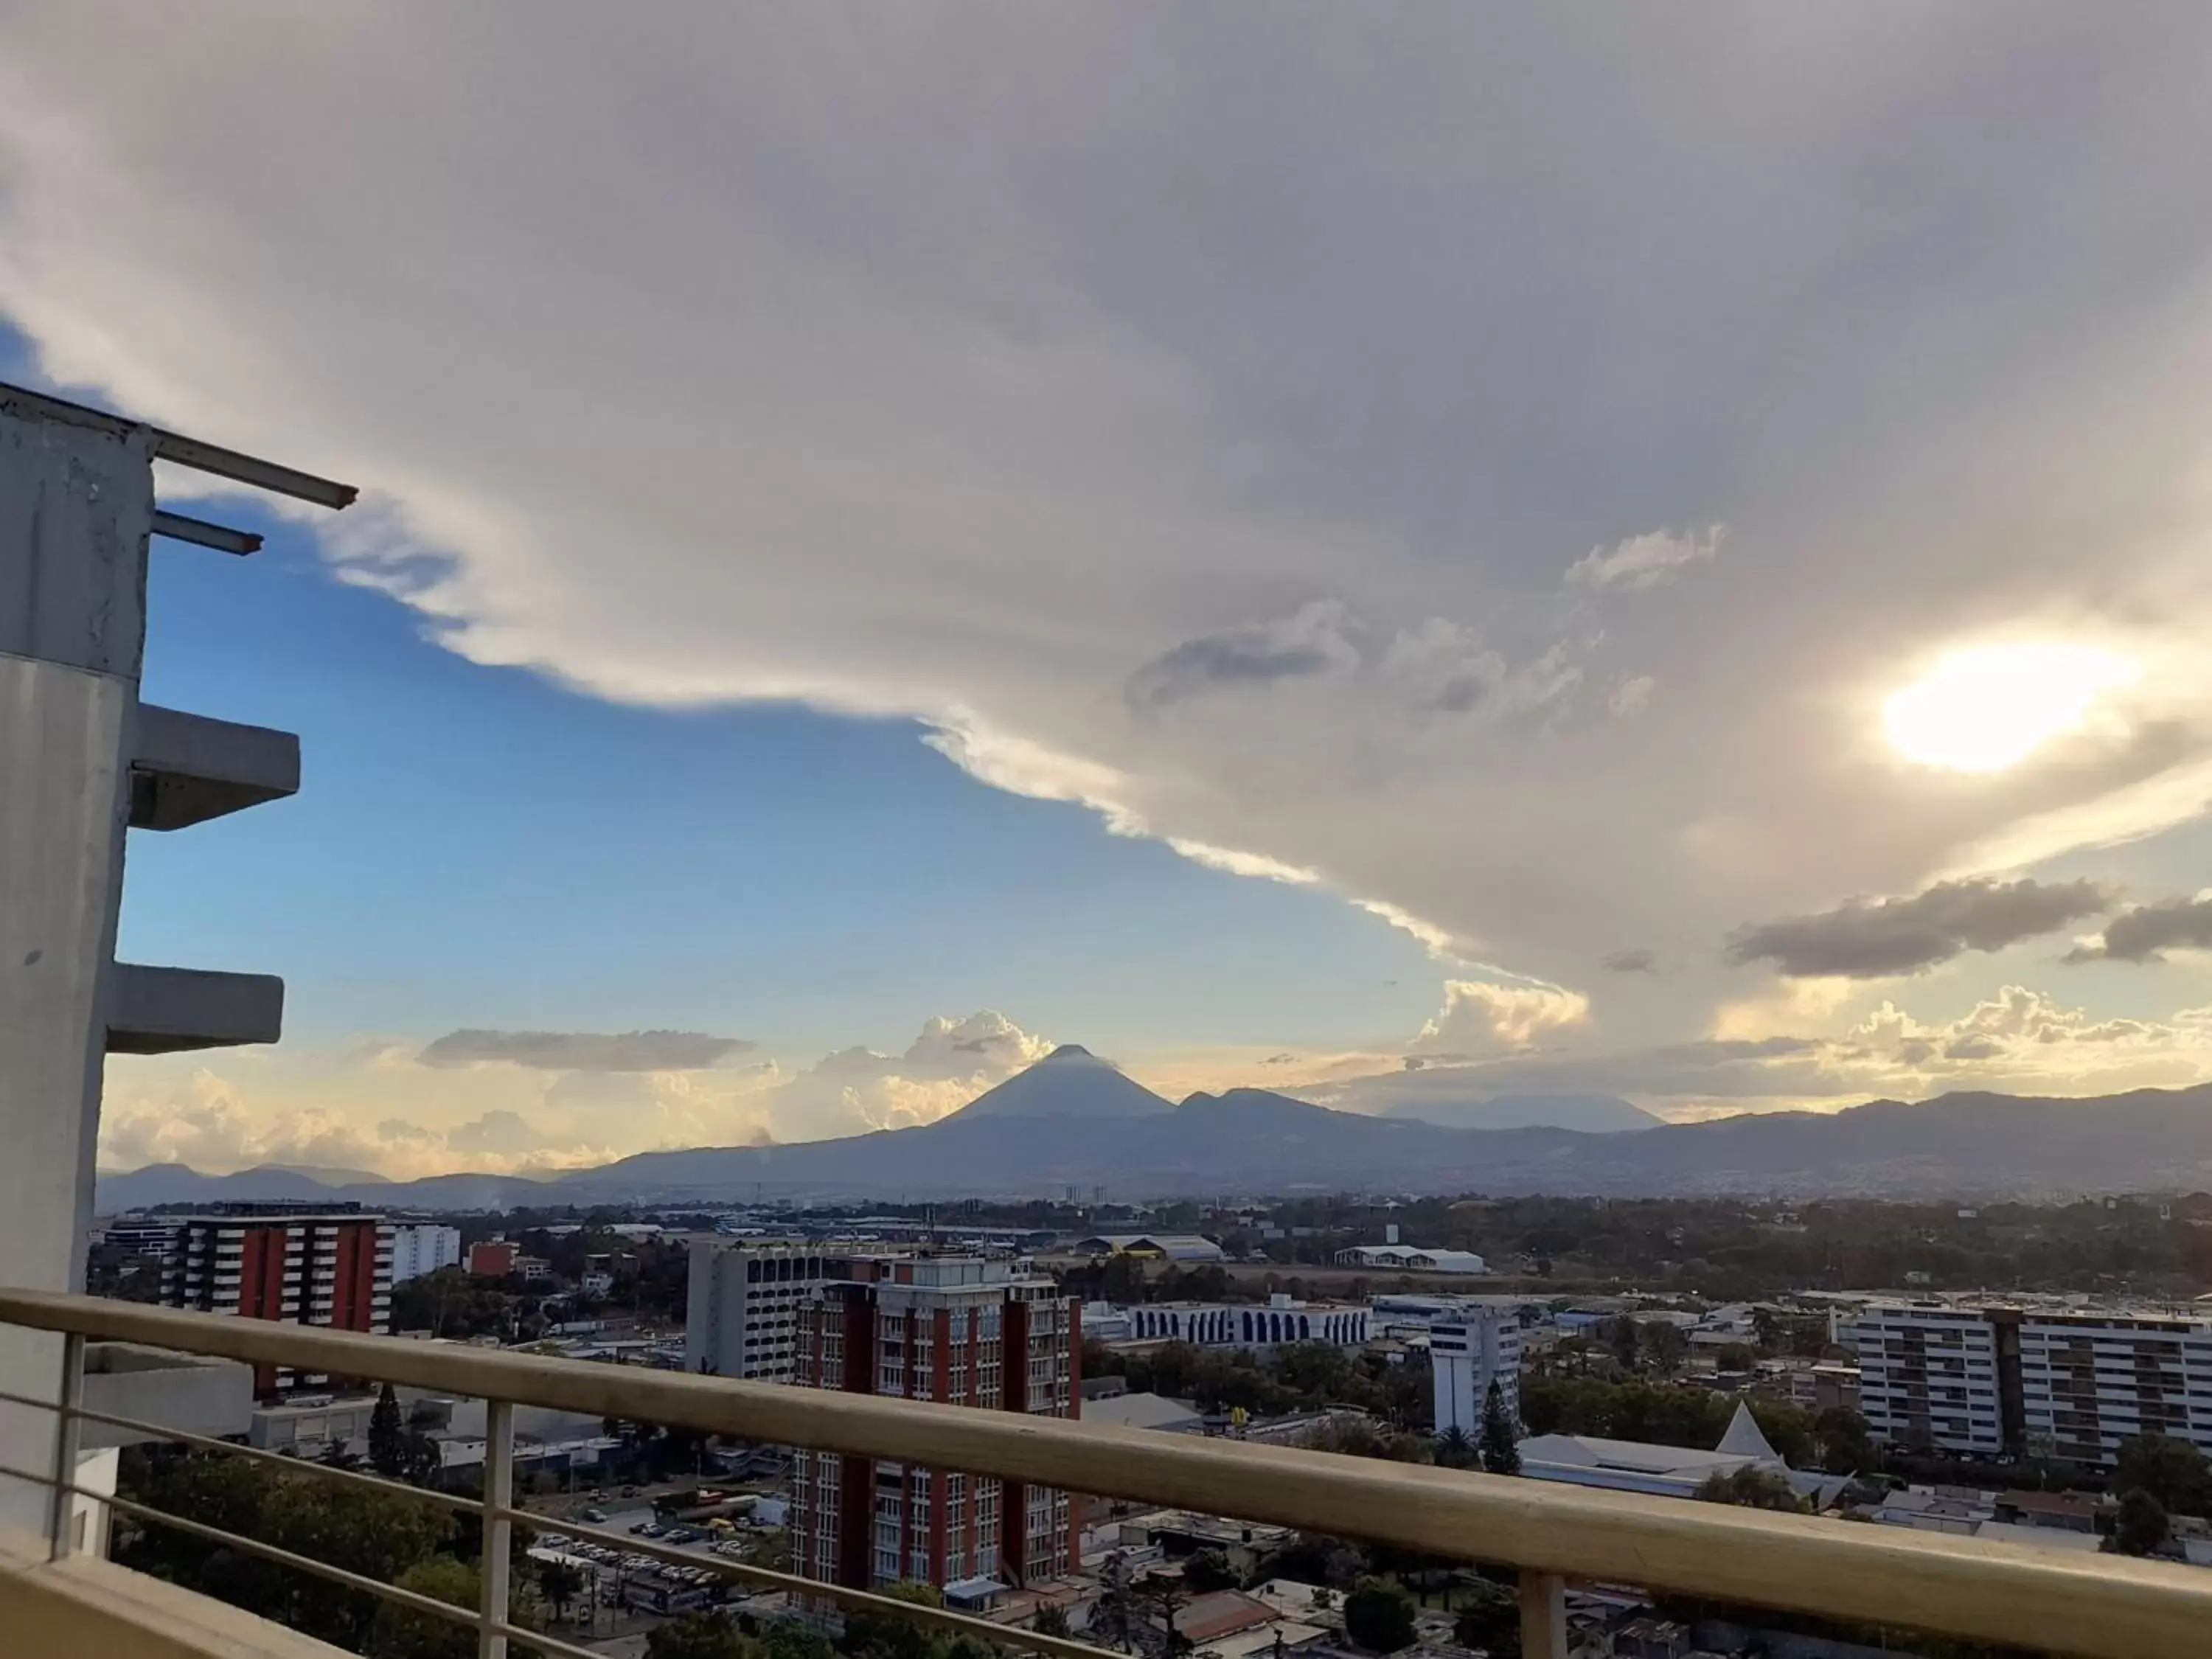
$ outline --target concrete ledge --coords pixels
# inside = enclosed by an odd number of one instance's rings
[[[276,976],[116,963],[111,968],[106,1048],[108,1053],[153,1054],[277,1041],[281,1035],[284,983]]]
[[[0,1659],[61,1659],[64,1656],[121,1659],[345,1659],[344,1651],[207,1597],[92,1557],[75,1556],[59,1565],[47,1561],[45,1540],[0,1529]]]
[[[136,828],[173,830],[297,793],[300,780],[300,743],[293,733],[222,720],[153,705],[139,705],[133,753],[130,823]]]

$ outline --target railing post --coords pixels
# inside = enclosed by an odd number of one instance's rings
[[[480,1568],[482,1627],[478,1644],[479,1659],[507,1659],[508,1647],[507,1636],[498,1627],[509,1617],[509,1559],[511,1524],[507,1513],[513,1495],[513,1406],[505,1400],[486,1401],[486,1439],[483,1496],[484,1504]]]
[[[74,1542],[73,1528],[75,1494],[68,1489],[76,1482],[81,1435],[81,1420],[75,1413],[82,1401],[85,1338],[79,1334],[64,1334],[54,1437],[54,1486],[50,1494],[49,1536],[51,1559],[59,1562],[70,1553]]]
[[[1520,1577],[1521,1647],[1522,1659],[1568,1659],[1564,1582],[1559,1575],[1524,1569]]]

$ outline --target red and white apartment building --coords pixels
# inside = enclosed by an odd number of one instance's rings
[[[806,1386],[1074,1419],[1080,1412],[1080,1305],[1020,1266],[978,1257],[950,1256],[854,1261],[800,1311],[794,1382]],[[1014,1586],[1067,1573],[1078,1559],[1079,1521],[1066,1492],[905,1464],[800,1450],[794,1458],[793,1553],[799,1574],[858,1589],[908,1580],[957,1591],[990,1580]]]
[[[369,1333],[389,1330],[393,1233],[384,1216],[355,1211],[283,1211],[256,1206],[185,1216],[163,1273],[161,1302],[172,1307]],[[256,1368],[256,1391],[264,1395],[322,1380],[264,1365]]]

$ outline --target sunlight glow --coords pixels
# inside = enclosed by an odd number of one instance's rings
[[[2094,646],[2019,643],[1961,649],[1942,658],[1924,678],[1892,695],[1884,707],[1884,726],[1889,742],[1904,757],[1920,764],[1973,774],[1997,773],[2019,763],[2051,738],[2081,730],[2100,694],[2131,683],[2140,676],[2137,665]]]

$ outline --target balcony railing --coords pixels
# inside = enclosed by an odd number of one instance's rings
[[[1431,1555],[1518,1568],[1525,1659],[1567,1659],[1565,1581],[1595,1581],[2096,1659],[2202,1659],[2212,1646],[2212,1572],[2173,1564],[2055,1552],[1941,1534],[1218,1439],[1118,1429],[1048,1418],[580,1362],[41,1292],[0,1291],[0,1322],[64,1334],[62,1399],[0,1398],[59,1412],[61,1428],[51,1470],[0,1469],[52,1492],[51,1549],[67,1555],[71,1498],[82,1495],[150,1525],[175,1528],[477,1630],[482,1656],[522,1650],[590,1659],[590,1650],[511,1622],[507,1563],[512,1525],[549,1523],[513,1504],[513,1409],[518,1403],[939,1468],[1391,1544]],[[310,1373],[381,1381],[488,1401],[483,1499],[442,1494],[289,1457],[283,1467],[305,1474],[386,1487],[478,1516],[483,1530],[483,1604],[460,1609],[75,1482],[79,1425],[88,1420],[235,1456],[279,1455],[82,1407],[81,1362],[87,1338],[118,1340]],[[623,1551],[1064,1659],[1116,1659],[1089,1644],[770,1571],[562,1520],[559,1530]]]

